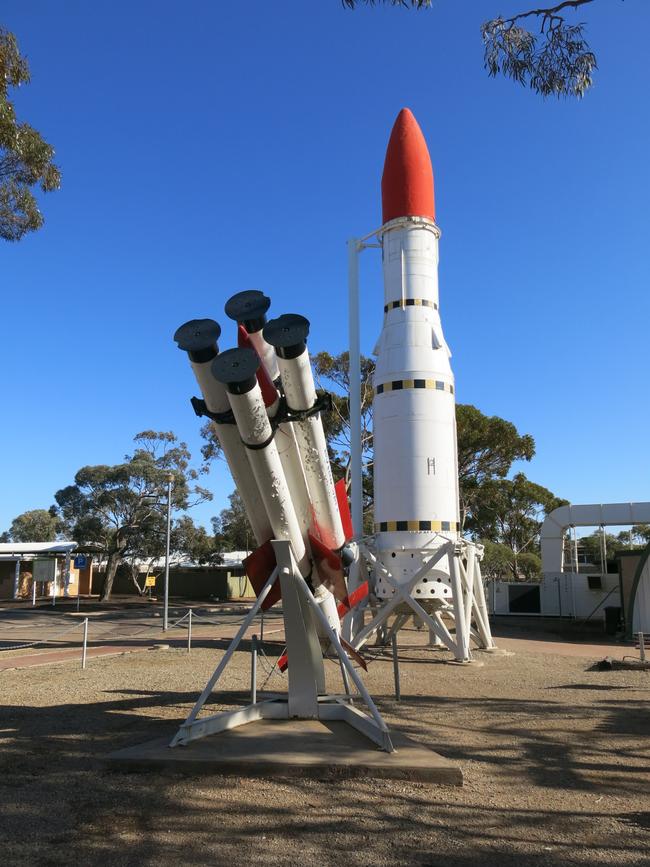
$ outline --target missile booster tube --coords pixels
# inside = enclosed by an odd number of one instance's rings
[[[226,302],[225,309],[226,315],[245,329],[251,344],[257,353],[272,382],[278,380],[279,374],[277,361],[274,349],[265,340],[263,336],[263,328],[267,320],[266,314],[272,302],[265,294],[258,290],[245,290],[234,295]]]
[[[272,528],[273,538],[290,541],[301,576],[306,577],[310,574],[310,562],[300,525],[293,503],[271,426],[256,375],[260,361],[255,351],[245,348],[227,350],[215,358],[212,365],[212,371],[216,379],[227,387],[230,405],[267,514]]]
[[[346,541],[338,506],[325,436],[320,413],[293,422],[314,517],[317,533],[324,544],[332,550],[339,550]],[[287,314],[269,322],[264,329],[264,339],[275,348],[282,384],[288,408],[294,411],[312,410],[317,398],[306,342],[309,331],[309,321],[303,317],[293,314]]]
[[[302,464],[294,430],[290,423],[284,422],[278,425],[276,431],[276,443],[296,512],[306,545],[311,521],[311,506]],[[261,363],[257,376],[269,418],[274,420],[280,408],[280,396],[265,367]],[[244,326],[238,324],[238,343],[240,348],[249,348],[259,354]],[[275,360],[275,353],[272,347],[264,343],[272,351]]]
[[[180,349],[187,352],[195,377],[208,411],[215,414],[229,413],[230,406],[225,386],[214,378],[211,371],[212,362],[218,355],[217,341],[220,335],[221,328],[213,319],[190,320],[178,329],[173,337]],[[212,423],[234,481],[245,507],[257,544],[262,545],[272,537],[272,529],[251,467],[235,424],[221,423],[213,420]]]

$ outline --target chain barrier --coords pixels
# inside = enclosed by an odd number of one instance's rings
[[[84,621],[81,621],[55,636],[49,638],[39,639],[18,645],[14,645],[0,646],[0,651],[13,650],[18,650],[28,648],[47,643],[57,641],[65,635],[84,625]]]

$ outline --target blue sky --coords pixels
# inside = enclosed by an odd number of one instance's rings
[[[484,18],[530,7],[526,0],[439,1],[428,14],[383,8],[345,12],[337,0],[84,2],[6,0],[0,24],[15,32],[31,65],[33,83],[15,96],[19,113],[56,146],[64,187],[43,199],[46,228],[18,244],[0,246],[4,333],[0,346],[4,416],[0,432],[3,459],[0,531],[25,509],[45,507],[83,464],[119,462],[140,429],[174,430],[198,456],[201,442],[189,399],[196,391],[186,359],[171,340],[177,325],[193,317],[216,317],[229,330],[222,304],[235,290],[260,287],[273,298],[272,313],[301,312],[312,321],[310,347],[335,353],[347,348],[346,238],[368,233],[380,224],[380,179],[386,144],[394,118],[403,105],[412,108],[431,147],[441,241],[441,305],[446,338],[451,346],[459,400],[510,420],[537,440],[537,456],[524,470],[531,478],[576,503],[650,499],[647,433],[650,423],[648,338],[650,267],[647,238],[650,185],[647,40],[650,6],[645,0],[596,3],[578,12],[600,61],[595,86],[583,101],[545,101],[505,80],[489,80],[483,70],[479,25]],[[383,319],[378,252],[367,251],[362,266],[363,348],[370,353]],[[232,486],[223,464],[206,477],[216,500],[194,512],[201,522],[220,510]]]

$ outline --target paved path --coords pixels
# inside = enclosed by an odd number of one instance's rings
[[[624,655],[638,655],[633,646],[628,644],[589,644],[566,642],[555,640],[538,640],[522,638],[504,637],[495,637],[495,641],[498,647],[507,651],[532,653],[551,654],[561,656],[598,659],[607,656],[620,659]]]
[[[77,647],[53,651],[44,651],[10,657],[6,656],[0,657],[0,670],[21,669],[63,663],[77,660],[81,665],[81,649]],[[140,652],[150,649],[150,644],[138,646],[130,645],[121,646],[117,645],[87,648],[87,659],[118,655],[125,653]]]

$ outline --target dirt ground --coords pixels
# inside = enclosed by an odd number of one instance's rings
[[[387,722],[460,764],[466,780],[463,789],[369,779],[285,780],[179,776],[171,773],[124,774],[106,769],[101,759],[108,751],[174,733],[216,664],[223,647],[185,652],[178,648],[93,660],[85,672],[75,664],[1,672],[0,746],[2,806],[0,825],[0,861],[7,865],[275,865],[304,864],[313,865],[517,865],[650,864],[650,672],[588,671],[590,660],[549,654],[479,655],[483,666],[459,667],[442,663],[446,655],[424,648],[424,635],[409,629],[402,633],[402,702],[392,699],[392,665],[388,656],[374,658],[365,679]],[[243,699],[249,670],[249,654],[240,652],[222,680],[226,700]],[[281,690],[284,678],[274,673],[267,688]],[[333,688],[339,692],[335,666],[329,662]]]

